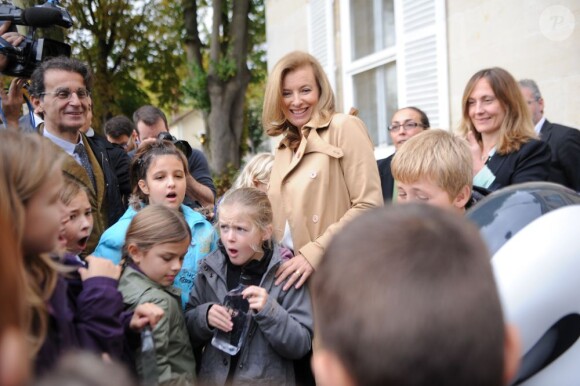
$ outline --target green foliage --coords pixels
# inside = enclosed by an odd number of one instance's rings
[[[215,70],[217,76],[221,81],[225,82],[234,77],[237,72],[236,60],[232,57],[231,50],[229,50],[230,52],[223,57],[217,62],[213,61],[212,60],[211,65]]]
[[[193,107],[209,113],[211,105],[207,87],[207,76],[204,70],[199,66],[195,64],[191,64],[190,67],[192,75],[186,78],[183,84],[183,91],[184,95],[192,100]]]
[[[238,170],[233,164],[229,163],[226,168],[224,172],[220,174],[213,174],[213,178],[214,184],[216,188],[216,202],[220,197],[224,195],[227,190],[230,189],[233,183],[238,172]]]
[[[180,80],[184,72],[184,54],[181,42],[183,23],[181,16],[181,2],[177,0],[150,0],[146,1],[114,0],[63,0],[62,4],[72,15],[75,24],[68,32],[68,42],[73,48],[73,55],[86,62],[91,66],[99,83],[95,85],[93,92],[97,117],[105,117],[120,113],[131,116],[135,108],[154,99],[156,104],[163,108],[168,108],[177,104],[181,97]]]

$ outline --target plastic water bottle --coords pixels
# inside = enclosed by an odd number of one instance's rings
[[[242,297],[242,292],[250,283],[250,278],[242,273],[239,285],[235,288],[228,292],[224,299],[223,306],[227,308],[230,313],[232,319],[233,327],[230,332],[226,332],[216,329],[211,344],[220,350],[232,356],[237,354],[243,345],[246,338],[251,320],[251,315],[249,311],[249,302]]]
[[[156,351],[151,327],[148,325],[143,328],[141,332],[141,352],[140,358],[142,373],[142,386],[157,386],[159,377],[157,369]]]

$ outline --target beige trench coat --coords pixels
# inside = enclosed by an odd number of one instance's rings
[[[276,240],[282,240],[287,220],[290,227],[295,254],[301,253],[315,269],[318,265],[333,235],[355,216],[366,210],[382,206],[383,202],[377,165],[374,156],[374,147],[363,122],[357,117],[337,113],[329,121],[311,128],[309,122],[302,130],[303,138],[295,154],[282,142],[276,152],[268,192],[273,207],[274,223],[274,232]]]

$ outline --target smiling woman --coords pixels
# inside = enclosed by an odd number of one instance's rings
[[[276,240],[281,240],[282,245],[294,251],[295,257],[282,264],[278,271],[276,284],[284,283],[284,290],[294,285],[298,288],[304,284],[316,268],[332,236],[350,219],[365,210],[382,206],[380,182],[373,151],[373,145],[364,123],[355,116],[336,113],[334,96],[330,83],[319,62],[312,56],[303,52],[296,51],[286,55],[277,63],[269,77],[265,95],[262,120],[268,134],[272,136],[283,134],[284,138],[276,151],[268,192],[274,211],[274,233]]]
[[[526,103],[516,81],[511,74],[502,68],[496,67],[482,70],[473,75],[467,84],[463,96],[463,116],[459,132],[469,141],[474,164],[474,185],[493,191],[508,185],[525,182],[546,180],[549,174],[551,153],[548,145],[540,140],[534,130]]]

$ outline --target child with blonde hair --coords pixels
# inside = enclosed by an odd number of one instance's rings
[[[447,208],[451,208],[459,212],[463,213],[472,199],[472,157],[467,141],[446,131],[434,129],[425,131],[414,136],[406,141],[398,150],[392,160],[391,169],[397,188],[397,203],[421,202]]]
[[[65,212],[63,218],[62,231],[59,237],[63,250],[73,255],[78,255],[84,250],[86,246],[93,227],[93,216],[88,194],[83,186],[71,178],[65,176],[63,187],[60,192],[60,201],[65,205]]]
[[[255,188],[242,188],[226,192],[218,210],[218,228],[220,236],[219,248],[202,260],[199,273],[186,310],[187,327],[194,348],[203,348],[198,380],[204,385],[296,385],[293,361],[302,357],[311,350],[313,323],[310,296],[306,285],[296,289],[293,285],[286,291],[280,286],[275,285],[275,272],[282,263],[280,249],[272,240],[272,207],[265,193]],[[227,293],[242,283],[248,285],[241,293],[251,317],[247,335],[238,352],[232,356],[209,343],[217,329],[235,336],[233,312],[222,304]]]
[[[267,189],[274,160],[273,154],[269,153],[258,153],[249,160],[237,177],[232,185],[231,189],[235,189],[243,187],[254,187],[265,192]]]
[[[123,295],[123,299],[126,309],[131,310],[144,303],[156,304],[163,309],[165,316],[152,331],[155,343],[158,380],[161,384],[168,383],[175,385],[187,385],[192,383],[195,372],[195,362],[180,302],[181,296],[180,289],[173,286],[173,282],[180,271],[191,241],[191,231],[183,216],[178,212],[160,204],[153,204],[144,208],[135,215],[128,228],[123,249],[125,267],[119,283],[119,289]],[[140,357],[140,350],[135,350],[137,372],[142,376],[144,372]]]

